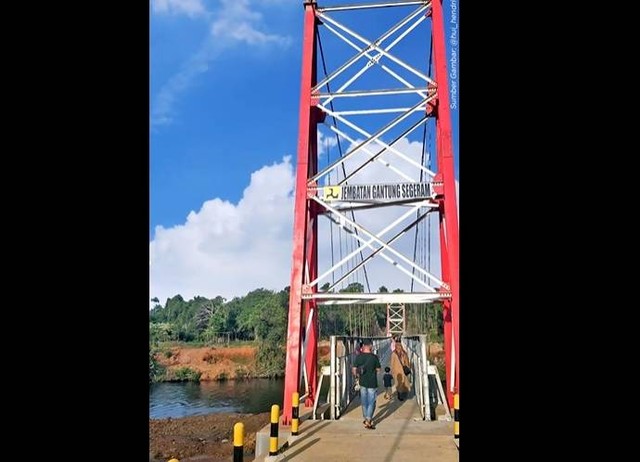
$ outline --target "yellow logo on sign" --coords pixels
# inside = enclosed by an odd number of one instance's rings
[[[327,186],[323,188],[324,198],[326,201],[339,200],[341,196],[341,192],[342,188],[341,186]]]

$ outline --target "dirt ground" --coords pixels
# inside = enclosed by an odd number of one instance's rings
[[[157,360],[167,369],[169,377],[176,371],[184,367],[200,372],[202,381],[253,377],[255,373],[255,360],[256,348],[252,346],[240,346],[236,347],[201,347],[197,348],[183,347],[171,347],[156,355]]]
[[[166,462],[174,457],[181,462],[227,462],[233,459],[233,425],[238,422],[243,422],[245,427],[244,460],[248,462],[254,460],[256,432],[270,422],[270,412],[258,414],[213,414],[180,418],[149,419],[149,462]],[[255,348],[251,346],[239,347],[169,348],[170,353],[157,354],[158,360],[171,371],[187,366],[202,373],[201,381],[223,378],[250,377],[255,369]],[[320,363],[328,363],[329,346],[328,342],[320,342],[318,350]],[[441,344],[430,344],[429,353],[432,358],[441,358],[444,354]]]
[[[181,418],[155,419],[149,419],[149,433],[150,445],[149,462],[166,462],[174,457],[183,462],[227,462],[233,460],[233,428],[236,422],[242,422],[245,427],[244,452],[244,461],[251,461],[255,452],[255,437],[258,430],[268,424],[270,420],[270,412],[258,414],[214,414]]]
[[[257,376],[255,362],[256,348],[250,345],[239,346],[183,347],[175,346],[166,348],[163,352],[156,354],[157,360],[166,368],[168,377],[172,377],[179,369],[187,367],[201,373],[200,381],[221,380],[240,378],[249,378]],[[318,360],[321,365],[329,365],[330,346],[328,341],[319,341],[318,346]],[[430,343],[428,355],[433,359],[444,360],[444,354],[441,344]]]

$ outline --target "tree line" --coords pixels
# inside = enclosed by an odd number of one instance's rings
[[[151,343],[174,341],[212,343],[222,340],[247,340],[260,342],[266,345],[283,345],[286,337],[289,295],[289,286],[278,292],[262,288],[256,289],[241,297],[236,297],[229,301],[220,296],[210,299],[199,296],[187,301],[180,295],[169,298],[163,306],[156,297],[151,300],[157,304],[149,312]],[[386,330],[386,305],[335,305],[321,306],[318,311],[320,339],[333,335],[370,336],[383,336]],[[406,305],[405,312],[407,333],[428,333],[433,340],[440,340],[442,329],[442,308],[439,303],[424,305]],[[352,283],[341,292],[364,292],[364,287],[359,283]],[[389,292],[383,285],[377,292]],[[327,284],[319,290],[327,290]],[[274,348],[266,348],[272,352]]]

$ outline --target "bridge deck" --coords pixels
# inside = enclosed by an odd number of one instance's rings
[[[414,398],[400,402],[395,396],[391,401],[385,400],[380,392],[377,399],[376,411],[374,416],[375,430],[364,429],[359,397],[355,399],[339,420],[304,420],[300,426],[300,435],[296,437],[289,437],[289,447],[276,457],[258,457],[254,461],[317,461],[328,460],[354,462],[395,462],[425,460],[432,462],[458,462],[458,448],[454,442],[452,421],[423,421]]]

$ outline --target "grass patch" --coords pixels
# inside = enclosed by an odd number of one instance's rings
[[[243,379],[250,378],[252,377],[252,373],[250,369],[246,367],[242,366],[237,366],[235,370],[235,374],[236,378]]]
[[[188,367],[180,367],[182,368],[175,369],[168,371],[167,376],[167,381],[175,381],[182,382],[186,381],[193,382],[200,382],[201,372],[195,370]]]
[[[156,357],[156,353],[157,353],[154,349],[150,349],[149,356],[149,384],[159,382],[165,380],[166,375],[166,371],[164,367],[157,361]]]

